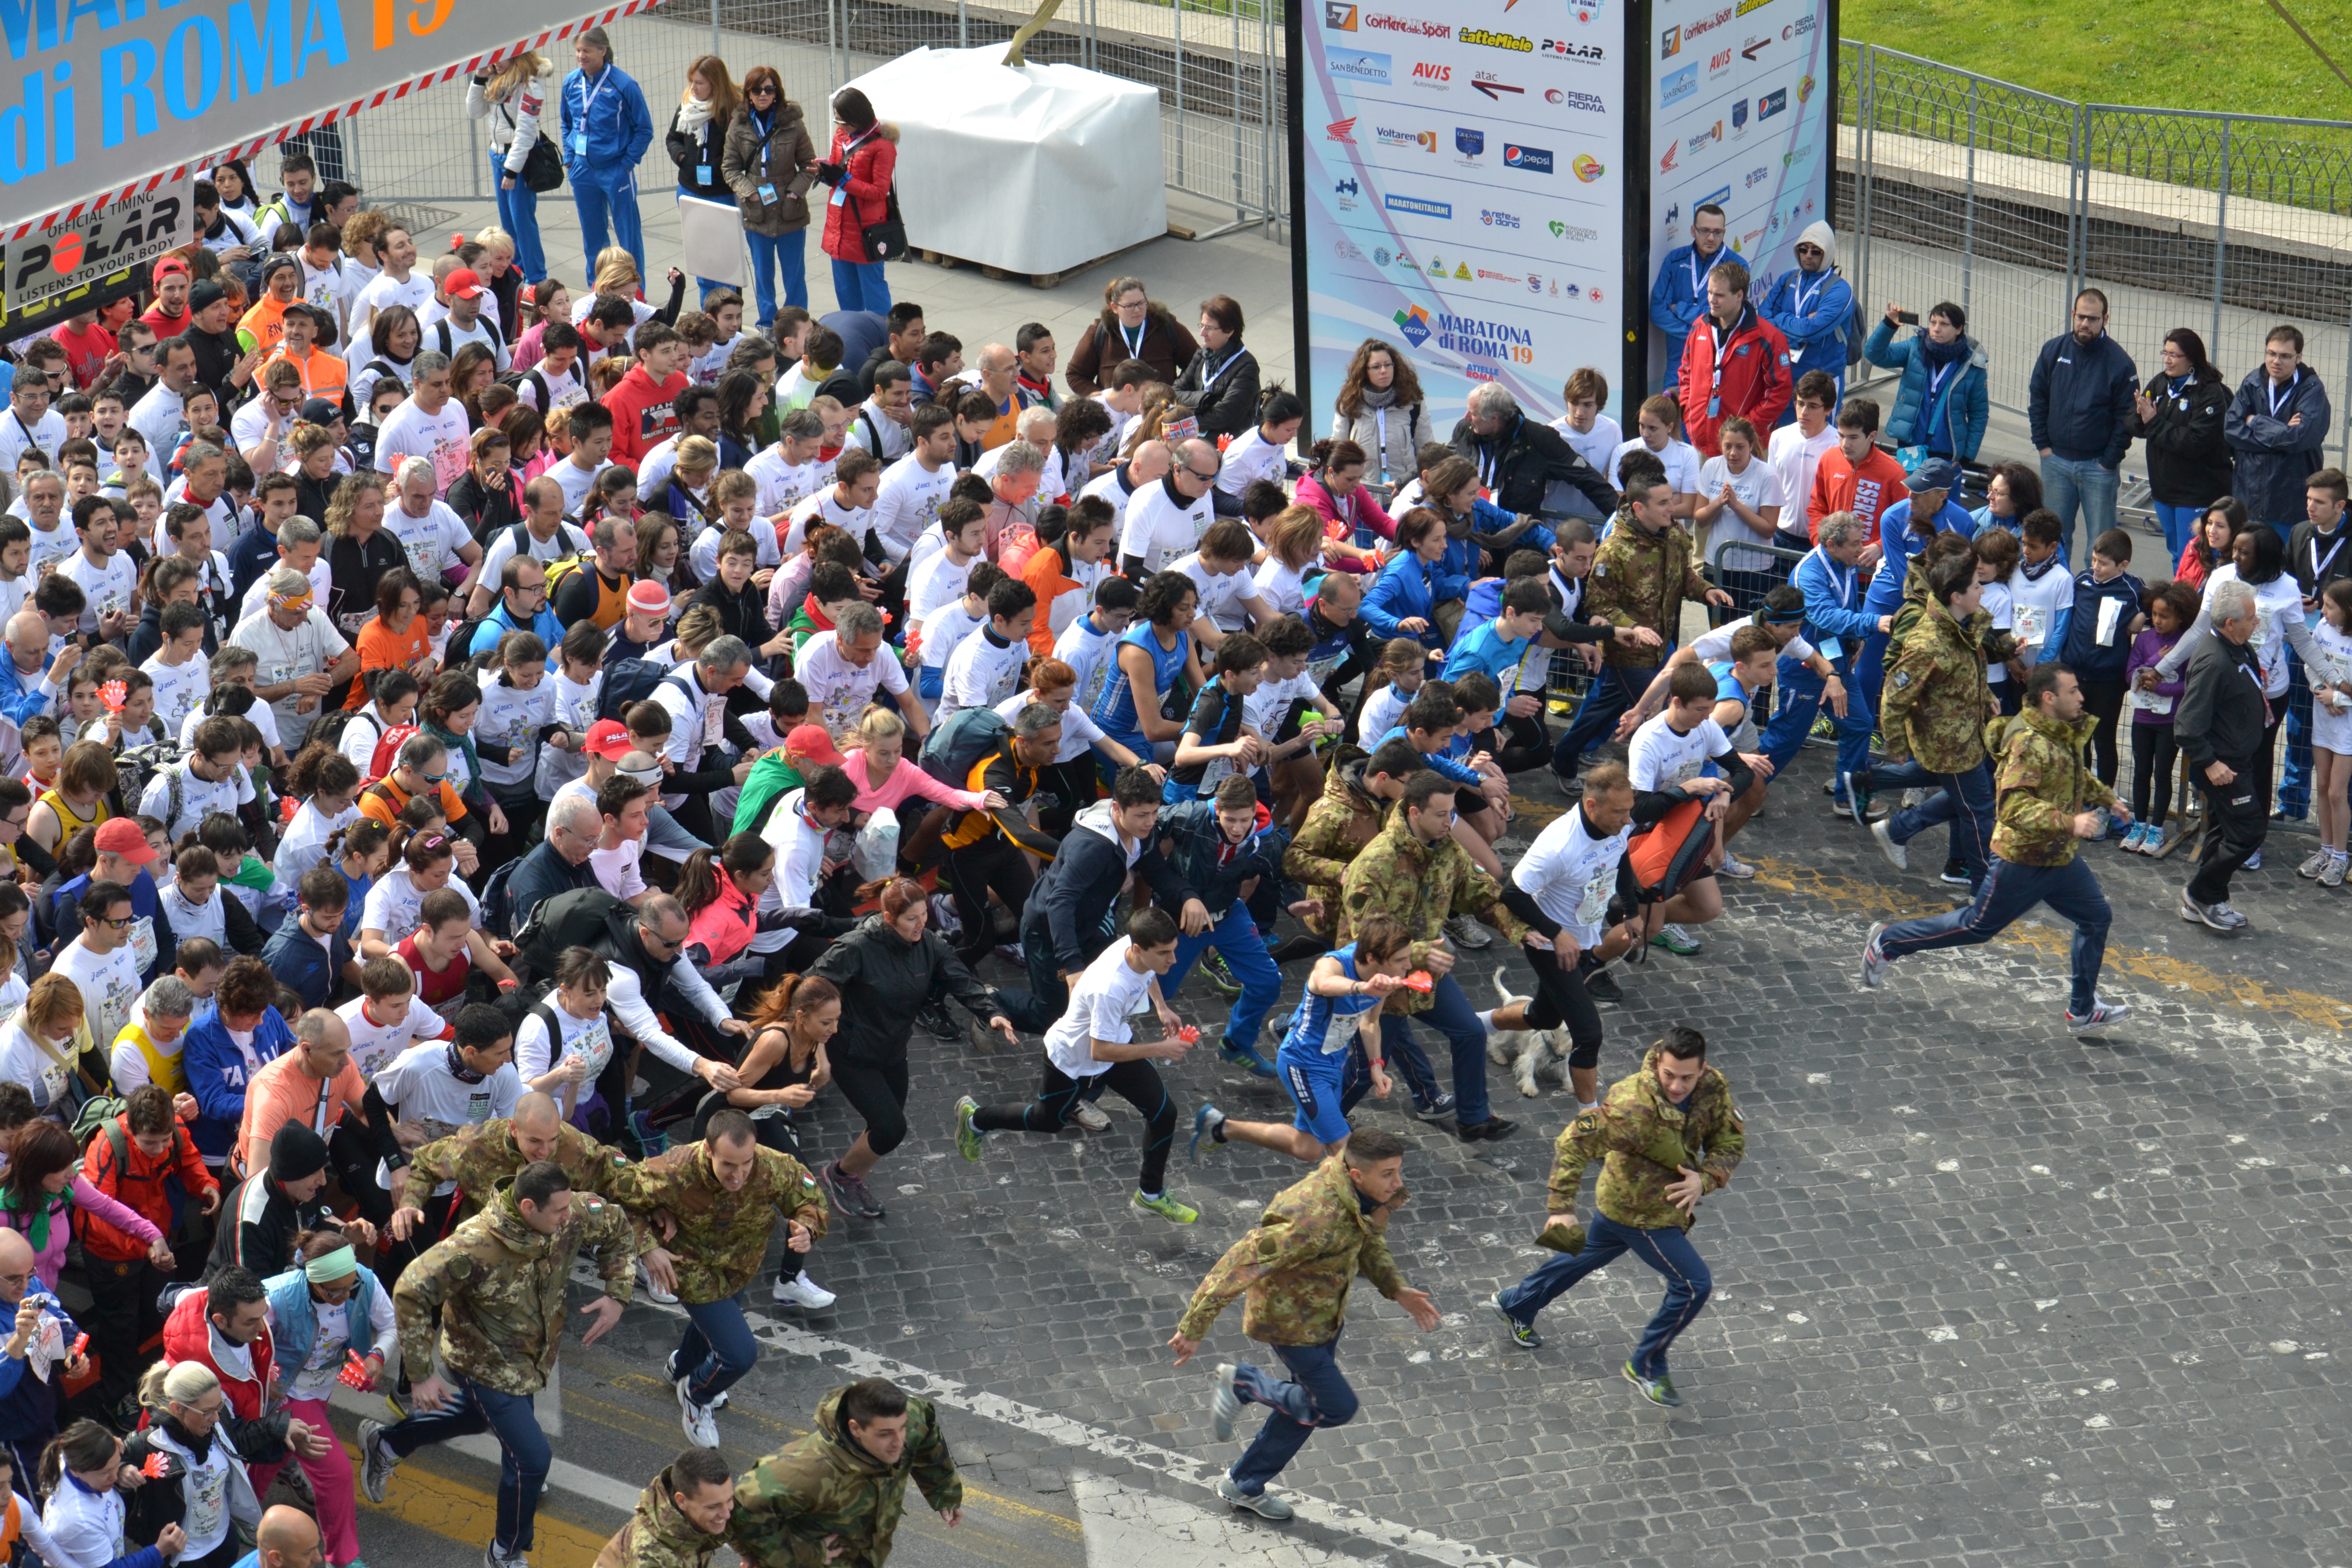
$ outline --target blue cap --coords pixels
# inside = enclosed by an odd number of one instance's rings
[[[1956,464],[1946,458],[1930,457],[1923,460],[1906,479],[1906,489],[1915,494],[1930,489],[1950,490],[1958,486],[1961,475]]]

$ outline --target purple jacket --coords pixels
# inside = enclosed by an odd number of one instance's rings
[[[2149,626],[2137,635],[2129,653],[2125,678],[2127,688],[2136,682],[2140,668],[2155,667],[2179,639],[2179,634],[2165,635]],[[2134,724],[2170,725],[2186,686],[2186,672],[2169,681],[2159,679],[2154,687],[2155,694],[2172,699],[2173,710],[2159,714],[2139,707],[2133,710]]]

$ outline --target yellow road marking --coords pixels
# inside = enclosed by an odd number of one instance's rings
[[[355,1492],[355,1500],[362,1512],[386,1515],[471,1549],[489,1542],[495,1534],[496,1496],[422,1467],[413,1458],[402,1465],[393,1482],[386,1504],[379,1507]],[[535,1514],[533,1560],[546,1568],[588,1568],[610,1537],[555,1516],[547,1505],[556,1492],[544,1493]],[[345,1443],[356,1470],[362,1463],[354,1444]]]

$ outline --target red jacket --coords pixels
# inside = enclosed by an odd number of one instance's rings
[[[205,1192],[217,1190],[218,1182],[209,1173],[185,1129],[174,1122],[173,1148],[160,1158],[149,1159],[130,1135],[127,1113],[114,1119],[122,1134],[127,1168],[117,1165],[111,1137],[103,1132],[90,1140],[85,1152],[81,1173],[94,1187],[137,1212],[167,1237],[173,1233],[173,1217],[165,1181],[176,1176],[188,1202],[199,1204]],[[103,1260],[131,1263],[147,1258],[148,1246],[91,1214],[83,1214],[80,1238],[87,1252]]]
[[[1788,341],[1780,331],[1746,306],[1732,329],[1718,383],[1716,371],[1718,330],[1710,316],[1702,314],[1687,336],[1682,365],[1679,392],[1687,439],[1705,457],[1720,456],[1717,431],[1726,417],[1745,416],[1757,428],[1759,451],[1793,397]]]
[[[1836,511],[1851,511],[1867,527],[1869,542],[1879,542],[1879,521],[1885,511],[1898,500],[1907,499],[1906,476],[1898,461],[1874,446],[1858,469],[1847,460],[1842,448],[1834,446],[1824,452],[1817,465],[1808,514],[1816,540],[1820,520]]]
[[[614,416],[614,436],[610,460],[635,468],[651,449],[680,427],[674,408],[675,398],[691,384],[685,373],[674,373],[667,382],[656,383],[642,364],[633,366],[601,403]]]
[[[183,1295],[167,1320],[163,1335],[165,1363],[196,1362],[215,1373],[226,1393],[232,1415],[239,1422],[255,1421],[262,1416],[268,1380],[274,1363],[274,1346],[268,1327],[248,1345],[254,1377],[240,1377],[214,1360],[211,1339],[212,1326],[206,1313],[207,1292],[201,1288]],[[251,1456],[240,1444],[240,1452]]]
[[[836,127],[826,162],[846,164],[847,174],[836,191],[847,191],[847,200],[835,203],[828,190],[822,247],[826,256],[859,265],[868,261],[861,236],[865,226],[884,221],[887,215],[887,198],[895,171],[898,128],[890,122],[880,121],[853,153],[845,151],[856,137],[845,127]]]

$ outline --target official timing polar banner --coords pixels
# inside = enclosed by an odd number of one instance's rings
[[[580,26],[631,14],[649,0],[588,7],[579,0],[0,0],[0,35],[8,58],[0,64],[0,232],[15,237],[232,157],[248,155],[283,132],[303,132],[469,70],[489,58],[569,37]]]
[[[148,284],[152,262],[194,237],[192,181],[184,177],[141,195],[101,206],[79,217],[0,245],[0,323],[11,339],[37,331],[67,317],[100,308],[118,299],[139,295]]]
[[[1655,0],[1650,11],[1654,28],[1650,248],[1653,279],[1670,250],[1688,244],[1694,208],[1711,203],[1726,209],[1727,242],[1752,275],[1754,297],[1761,299],[1769,281],[1796,266],[1792,249],[1798,233],[1826,216],[1834,149],[1833,106],[1837,63],[1831,0]],[[1652,333],[1653,368],[1662,363],[1663,350]]]
[[[1573,368],[1592,364],[1608,375],[1617,409],[1622,349],[1623,14],[1631,0],[1301,0],[1304,226],[1311,384],[1319,405],[1328,406],[1359,343],[1375,336],[1404,348],[1416,371],[1442,439],[1476,382],[1499,381],[1545,419],[1560,413],[1563,384]]]

